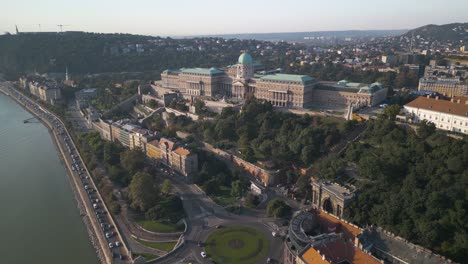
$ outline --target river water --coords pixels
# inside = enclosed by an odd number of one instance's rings
[[[23,124],[23,120],[33,116],[10,98],[0,93],[0,263],[29,264],[33,263],[56,264],[97,264],[99,261],[88,237],[85,226],[78,211],[65,169],[46,127],[41,122]]]

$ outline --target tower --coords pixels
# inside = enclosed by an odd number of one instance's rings
[[[66,67],[66,71],[65,80],[68,81],[69,81],[68,67]]]
[[[239,57],[237,67],[237,76],[236,74],[237,79],[248,80],[253,77],[253,73],[254,71],[253,67],[253,63],[251,55],[246,52],[243,52]]]

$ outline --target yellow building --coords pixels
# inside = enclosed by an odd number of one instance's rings
[[[198,168],[198,158],[196,154],[192,153],[187,149],[179,146],[174,142],[170,140],[165,138],[161,138],[160,140],[154,140],[146,144],[146,155],[151,159],[167,166],[180,173],[185,176],[191,175],[197,172]]]
[[[159,140],[156,139],[146,144],[146,154],[150,159],[159,160],[161,159],[161,151],[159,147]]]

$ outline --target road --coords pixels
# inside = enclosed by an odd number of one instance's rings
[[[29,98],[21,94],[8,82],[2,82],[0,86],[10,94],[10,96],[43,121],[50,129],[54,136],[57,147],[68,170],[72,185],[79,195],[81,202],[85,205],[86,213],[92,227],[92,231],[97,239],[100,246],[100,250],[104,255],[106,263],[131,263],[127,247],[123,242],[121,235],[108,211],[99,193],[72,140],[63,122],[56,116]]]
[[[204,242],[210,234],[216,230],[216,226],[220,225],[224,226],[241,225],[252,227],[264,233],[270,241],[270,249],[266,257],[259,262],[265,264],[268,257],[277,260],[281,260],[282,248],[283,244],[281,238],[274,237],[270,234],[274,231],[278,232],[278,227],[271,218],[263,217],[256,215],[237,215],[227,212],[224,208],[213,201],[200,189],[194,184],[187,184],[182,176],[178,176],[173,172],[168,173],[162,173],[158,176],[171,180],[175,192],[181,197],[187,217],[187,221],[189,226],[184,238],[185,242],[183,246],[167,257],[151,263],[163,263],[167,264],[180,263],[213,263],[207,258],[202,258],[201,253],[205,249],[197,245],[200,242]]]

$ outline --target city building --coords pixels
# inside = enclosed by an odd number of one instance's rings
[[[385,100],[387,93],[387,88],[384,88],[382,84],[378,83],[368,84],[349,82],[345,80],[342,80],[336,83],[334,82],[319,82],[316,84],[312,99],[313,104],[318,106],[325,107],[334,108],[346,106],[353,104],[355,109],[362,108],[360,107],[374,106]]]
[[[425,120],[434,124],[438,129],[468,134],[468,97],[461,96],[452,98],[447,100],[437,96],[433,98],[429,95],[427,96],[421,96],[412,101],[404,106],[405,118],[411,122],[418,123]]]
[[[262,68],[259,64],[254,62],[249,53],[242,53],[239,58],[237,64],[220,69],[216,68],[184,68],[176,70],[165,70],[161,75],[161,80],[153,82],[151,88],[154,94],[162,94],[178,92],[188,99],[193,97],[204,96],[223,98],[228,98],[241,101],[251,96],[271,102],[273,106],[282,108],[301,109],[309,108],[316,105],[335,108],[345,108],[353,102],[355,108],[376,105],[385,99],[388,90],[378,83],[370,84],[364,84],[348,82],[344,80],[337,83],[331,82],[319,82],[310,76],[279,73],[275,71],[269,72],[256,70]]]
[[[427,76],[420,78],[418,89],[420,91],[431,91],[439,93],[449,97],[454,96],[468,96],[468,83],[461,80],[460,77],[432,77],[434,76],[428,77]]]
[[[156,132],[151,131],[130,123],[128,120],[121,120],[114,122],[100,119],[93,123],[93,128],[99,132],[102,138],[110,141],[117,142],[131,149],[138,149],[145,153],[148,158],[156,163],[163,164],[171,168],[185,176],[190,176],[194,174],[198,171],[198,158],[197,154],[191,152],[186,148],[180,144],[172,140],[162,137]]]
[[[152,141],[147,144],[146,153],[147,157],[154,161],[165,165],[171,168],[185,176],[190,176],[194,174],[198,171],[198,158],[195,153],[191,153],[188,149],[181,146],[175,142],[169,139],[165,138],[160,138]]]
[[[97,89],[95,88],[91,88],[87,89],[83,89],[79,91],[75,92],[75,96],[76,104],[79,109],[88,107],[89,105],[89,103],[88,102],[97,96]]]
[[[61,89],[63,87],[53,80],[49,79],[39,76],[30,76],[28,77],[23,77],[19,79],[19,83],[21,88],[29,90],[30,93],[35,96],[41,100],[50,104],[54,105],[60,102],[62,98]]]
[[[286,264],[315,264],[360,263],[364,264],[391,263],[406,264],[410,263],[419,264],[438,264],[452,263],[452,261],[434,253],[420,246],[416,245],[381,228],[373,226],[369,226],[361,228],[344,220],[319,209],[313,209],[309,211],[300,211],[295,213],[292,218],[288,227],[288,232],[284,244],[283,258],[282,262]]]

